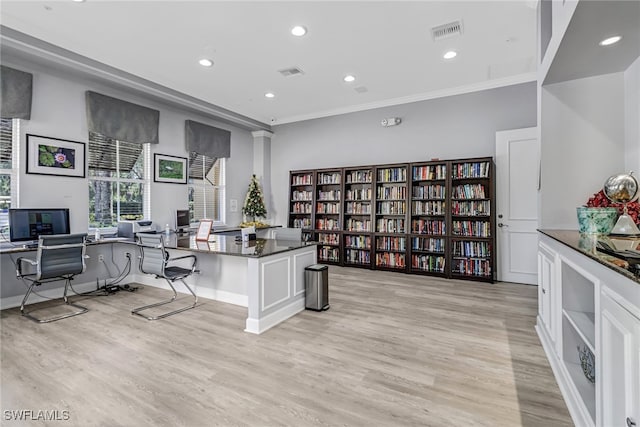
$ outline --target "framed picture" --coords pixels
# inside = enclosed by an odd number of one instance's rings
[[[31,174],[51,175],[71,177],[85,178],[86,152],[86,143],[30,134],[26,134],[26,154],[27,160],[26,173]]]
[[[200,220],[196,236],[196,241],[208,241],[210,232],[213,224],[213,220],[207,219],[202,219],[204,220]]]
[[[154,182],[185,184],[187,183],[187,158],[154,153]]]

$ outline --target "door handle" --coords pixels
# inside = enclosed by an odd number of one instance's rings
[[[627,427],[634,427],[636,426],[636,422],[634,421],[629,417],[627,417],[626,420]]]
[[[501,228],[504,227],[510,227],[506,224],[500,223],[496,224],[499,225],[497,226]]]

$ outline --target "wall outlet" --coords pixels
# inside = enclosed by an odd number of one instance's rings
[[[233,212],[237,212],[238,208],[238,203],[237,199],[230,199],[230,211]]]
[[[103,254],[99,254],[98,257],[98,261],[100,262],[104,262],[104,256]]]

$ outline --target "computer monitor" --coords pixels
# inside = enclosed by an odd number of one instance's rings
[[[31,241],[36,240],[42,235],[70,234],[69,209],[65,208],[50,208],[48,209],[9,209],[9,216],[10,238],[10,242]]]
[[[176,232],[183,232],[189,228],[190,224],[190,217],[189,210],[177,210],[176,213]]]

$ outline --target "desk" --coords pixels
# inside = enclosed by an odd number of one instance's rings
[[[167,249],[171,251],[188,251],[197,255],[200,274],[193,275],[187,279],[198,296],[227,302],[247,307],[248,313],[245,325],[245,332],[259,334],[303,310],[305,293],[304,268],[316,262],[316,246],[312,243],[266,239],[259,239],[248,244],[236,243],[235,236],[220,234],[212,235],[212,242],[199,242],[192,236],[181,237],[172,233],[165,237]],[[104,279],[104,266],[98,260],[98,254],[102,253],[108,262],[113,256],[118,263],[126,260],[125,253],[138,254],[133,241],[118,239],[105,239],[88,244],[88,251],[92,257],[87,262],[87,271],[78,277],[73,287],[79,291],[95,290],[96,278]],[[18,305],[24,293],[24,287],[15,279],[15,270],[9,258],[12,254],[36,250],[20,247],[2,248],[2,309]],[[136,271],[136,261],[128,282],[137,282],[156,287],[164,287],[163,282],[148,275],[143,275]],[[60,290],[49,288],[52,293],[43,292],[48,296],[60,296]]]

